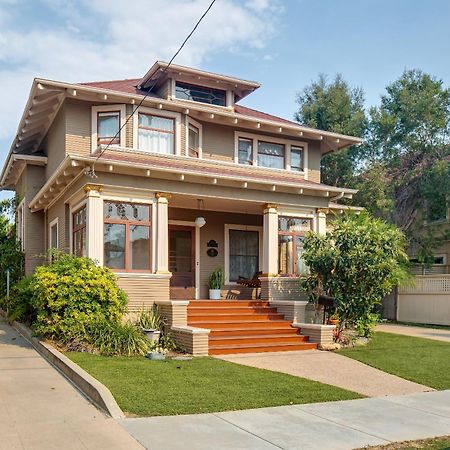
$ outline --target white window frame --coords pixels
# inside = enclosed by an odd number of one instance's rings
[[[253,166],[262,168],[267,170],[284,171],[288,170],[294,173],[301,174],[303,175],[305,180],[308,179],[308,143],[306,142],[274,137],[260,134],[248,133],[237,131],[235,131],[235,147],[234,160],[236,164],[239,164],[239,138],[252,140],[253,150]],[[258,166],[258,141],[284,145],[285,147],[285,166],[283,169],[273,168],[269,168],[262,166]],[[290,164],[290,157],[291,147],[303,147],[303,171],[291,171]]]
[[[24,251],[25,249],[25,199],[22,199],[20,203],[18,204],[17,209],[17,214],[16,233],[16,237],[20,240],[21,246],[21,250]],[[19,218],[19,212],[20,214],[20,221]]]
[[[87,229],[87,224],[88,220],[87,211],[87,199],[69,206],[70,217],[69,220],[69,231],[70,229],[69,238],[69,245],[70,253],[73,254],[73,214],[77,211],[84,207],[86,208],[86,231]],[[87,239],[87,234],[86,237]]]
[[[202,124],[191,118],[192,117],[187,116],[186,125],[185,154],[189,157],[195,159],[202,159],[203,145],[203,128]],[[199,130],[199,141],[198,158],[192,157],[189,154],[189,128],[191,125]]]
[[[263,244],[263,227],[261,226],[246,225],[234,224],[225,224],[224,227],[224,279],[225,285],[229,285],[234,286],[239,285],[235,282],[230,282],[229,277],[229,264],[230,260],[229,237],[229,230],[250,231],[258,231],[259,247],[259,267],[262,268]]]
[[[48,250],[53,249],[59,249],[59,219],[60,218],[56,217],[49,223],[48,234],[48,247],[47,245]],[[52,228],[55,227],[56,225],[56,246],[52,246]]]
[[[122,147],[126,147],[126,127],[121,128],[125,122],[126,118],[126,105],[122,104],[117,104],[115,105],[105,105],[93,106],[91,109],[91,152],[94,153],[98,147],[97,143],[98,137],[97,128],[98,130],[98,113],[119,111],[119,129],[121,129],[119,137],[119,144],[113,144],[110,146]]]
[[[135,113],[133,117],[133,149],[141,153],[146,154],[153,154],[163,156],[167,154],[161,153],[153,152],[146,150],[141,150],[139,147],[139,139],[138,135],[139,131],[139,114],[145,114],[154,115],[170,119],[174,119],[175,125],[174,148],[174,154],[168,154],[167,156],[181,155],[181,114],[176,112],[160,109],[145,107],[139,107]]]

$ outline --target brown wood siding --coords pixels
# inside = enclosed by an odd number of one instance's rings
[[[159,96],[164,99],[169,99],[171,82],[172,82],[170,78],[164,81],[164,82],[156,91]]]
[[[126,120],[128,120],[125,130],[126,134],[125,141],[125,146],[129,148],[133,148],[133,118],[129,119],[135,107],[134,105],[126,105]]]
[[[209,211],[201,211],[206,220],[206,225],[200,229],[200,298],[208,298],[208,279],[211,273],[219,267],[224,267],[224,242],[225,224],[230,224],[263,226],[263,219],[262,215],[229,213]],[[198,215],[198,211],[178,208],[169,208],[169,220],[175,220],[194,221]],[[206,254],[207,248],[207,242],[214,239],[218,244],[218,256],[214,257],[210,257]],[[242,295],[250,296],[254,295],[251,291],[244,289],[245,294],[241,294],[241,289],[238,285],[229,290],[232,290],[237,298],[242,298]],[[225,296],[229,289],[224,289]]]
[[[308,167],[309,165],[308,180],[320,183],[321,177],[320,168],[321,162],[321,158],[320,145],[314,142],[308,143]]]
[[[118,275],[118,285],[128,294],[128,311],[139,311],[143,304],[146,305],[150,305],[159,300],[169,300],[169,279],[161,278],[148,278],[136,276],[122,276]]]
[[[58,218],[58,249],[69,252],[70,248],[70,242],[68,238],[69,229],[69,225],[67,215],[67,206],[62,199],[59,199],[52,207],[48,209],[47,214],[47,231],[49,228],[49,224],[56,218]],[[47,242],[47,249],[50,244],[51,243]]]
[[[187,117],[185,114],[181,114],[181,127],[180,137],[181,155],[186,156],[186,150],[187,142],[188,130]]]
[[[202,144],[203,150],[203,158],[206,159],[222,160],[232,162],[234,161],[234,127],[213,124],[211,123],[203,123],[203,140]]]
[[[67,153],[74,155],[86,155],[91,153],[91,103],[69,99],[66,105],[66,145]]]

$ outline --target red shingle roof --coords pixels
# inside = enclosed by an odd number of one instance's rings
[[[125,93],[143,95],[146,93],[136,88],[136,87],[140,79],[126,79],[124,80],[117,80],[79,83],[82,85],[117,91]],[[285,119],[237,104],[235,106],[235,112],[238,114],[247,116],[263,120],[267,120],[282,123],[282,124],[299,125],[298,123]]]

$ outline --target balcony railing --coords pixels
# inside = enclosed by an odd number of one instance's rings
[[[410,270],[413,275],[431,275],[446,274],[450,274],[450,265],[439,264],[435,264],[428,267],[419,264],[417,265],[412,266]]]

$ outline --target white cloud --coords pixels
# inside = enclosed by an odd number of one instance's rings
[[[0,81],[2,88],[2,101],[0,105],[0,139],[11,138],[16,128],[33,77],[37,76],[68,81],[83,81],[137,77],[142,76],[156,59],[169,60],[208,5],[210,0],[136,0],[129,2],[102,0],[42,0],[40,5],[36,1],[36,9],[46,8],[47,16],[38,20],[28,17],[25,26],[21,22],[20,14],[0,12]],[[236,0],[217,0],[211,10],[175,62],[200,67],[207,58],[219,52],[240,50],[257,52],[262,49],[275,31],[280,9],[278,0],[252,0],[246,3]],[[28,13],[33,12],[33,6],[28,5]]]

